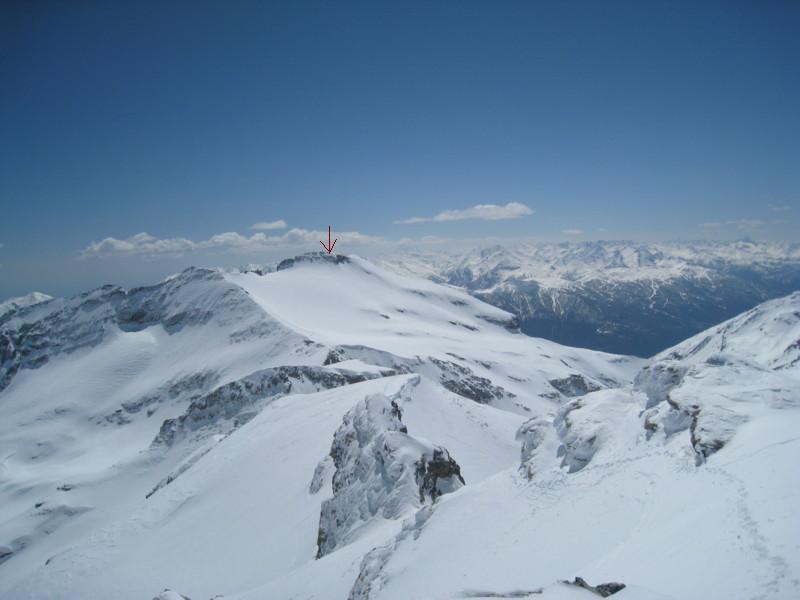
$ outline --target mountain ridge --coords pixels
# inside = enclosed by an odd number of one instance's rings
[[[189,269],[156,285],[126,290],[112,286],[0,317],[0,337],[13,343],[0,356],[0,368],[10,375],[0,400],[0,597],[141,598],[168,587],[190,597],[368,599],[500,597],[528,590],[536,597],[590,599],[597,584],[623,582],[618,598],[787,597],[800,573],[800,551],[794,550],[800,523],[789,507],[799,482],[790,460],[800,421],[800,293],[768,302],[648,360],[564,346],[518,333],[511,315],[452,286],[396,274],[359,257],[328,258],[312,253],[276,269],[249,268],[236,271]]]

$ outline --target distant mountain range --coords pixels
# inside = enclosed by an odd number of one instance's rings
[[[403,273],[421,276],[467,289],[472,295],[518,316],[523,332],[573,346],[648,357],[700,331],[769,299],[800,290],[800,244],[742,240],[734,242],[706,242],[646,244],[620,241],[493,246],[466,253],[410,253],[383,261],[383,265]]]
[[[0,303],[0,316],[15,310],[47,301],[52,299],[52,297],[46,294],[39,292],[33,292],[21,297],[11,298]]]

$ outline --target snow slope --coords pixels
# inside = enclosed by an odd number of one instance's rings
[[[146,289],[103,288],[72,299],[57,300],[0,318],[0,576],[0,598],[173,598],[284,599],[598,598],[592,590],[563,582],[583,577],[589,587],[614,582],[626,584],[613,598],[792,598],[800,592],[800,519],[794,509],[800,477],[793,466],[797,455],[800,387],[800,293],[766,304],[647,361],[566,347],[519,333],[514,317],[450,286],[390,272],[360,258],[314,254],[285,261],[274,271],[248,269],[232,273],[193,269]]]

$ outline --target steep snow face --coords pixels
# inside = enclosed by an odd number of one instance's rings
[[[789,293],[800,287],[800,245],[762,242],[642,244],[627,242],[597,242],[495,246],[463,254],[448,253],[400,256],[384,261],[387,266],[402,273],[423,276],[462,287],[483,300],[518,315],[523,332],[567,344],[627,354],[650,356],[724,319],[740,313],[765,300]]]
[[[650,435],[660,430],[667,436],[688,428],[691,433],[691,442],[700,463],[730,441],[741,425],[771,410],[795,409],[799,407],[798,386],[800,382],[800,292],[787,297],[767,302],[739,316],[696,336],[660,354],[636,376],[635,386],[648,395],[646,423]]]
[[[33,292],[21,297],[11,298],[3,302],[0,302],[0,317],[10,312],[23,308],[45,302],[52,299],[52,297],[46,294],[39,292]]]

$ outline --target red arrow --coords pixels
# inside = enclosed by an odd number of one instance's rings
[[[333,244],[331,244],[331,229],[329,224],[328,231],[328,245],[326,246],[324,242],[320,240],[320,242],[328,253],[330,255],[332,251],[338,238],[334,239]]]

